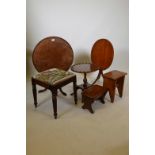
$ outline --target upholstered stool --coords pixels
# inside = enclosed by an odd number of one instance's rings
[[[50,85],[57,85],[55,84],[65,80],[70,78],[76,75],[73,74],[73,73],[66,71],[56,68],[51,69],[47,70],[46,70],[37,74],[34,76],[32,77],[35,79],[41,81]]]
[[[34,104],[36,108],[37,106],[37,95],[36,84],[41,86],[45,88],[50,90],[52,93],[53,107],[54,113],[54,117],[57,118],[57,89],[59,89],[69,83],[73,82],[74,97],[75,103],[75,104],[77,103],[76,88],[76,75],[70,72],[55,68],[47,70],[46,70],[37,74],[36,75],[32,77],[32,84],[33,88]]]
[[[54,36],[52,37],[53,36],[42,39],[35,47],[32,55],[32,59],[34,66],[38,72],[39,73],[34,76],[32,76],[32,87],[33,91],[34,103],[35,107],[37,107],[37,92],[36,85],[43,86],[44,90],[38,92],[42,92],[48,89],[49,90],[51,91],[53,104],[54,117],[56,120],[57,116],[57,101],[58,89],[64,95],[66,95],[66,93],[62,91],[62,87],[63,87],[70,83],[73,83],[74,99],[76,105],[77,101],[76,80],[76,75],[68,71],[73,61],[73,56],[74,56],[72,48],[68,42],[62,38]]]
[[[127,73],[115,70],[114,70],[112,71],[111,71],[107,73],[103,74],[104,82],[104,86],[103,84],[104,89],[106,89],[109,93],[111,100],[112,104],[114,101],[115,95],[115,91],[116,87],[117,87],[119,94],[120,97],[124,96],[123,95],[123,89],[125,76]],[[104,97],[106,94],[107,93],[104,93]]]

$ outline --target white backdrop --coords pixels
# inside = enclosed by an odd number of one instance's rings
[[[75,56],[74,59],[76,61],[86,61],[87,57],[90,56],[91,49],[93,45],[96,40],[102,38],[106,38],[110,40],[114,46],[115,54],[114,60],[111,68],[128,71],[128,65],[129,59],[128,55],[129,51],[129,38],[128,33],[129,21],[128,8],[129,10],[128,0],[27,0],[27,46],[26,44],[28,50],[32,51],[38,41],[48,36],[59,36],[63,38],[68,41],[71,45],[74,51]]]

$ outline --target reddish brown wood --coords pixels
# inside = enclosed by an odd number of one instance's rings
[[[107,92],[109,92],[110,98],[112,103],[114,102],[115,96],[115,91],[117,87],[119,94],[120,97],[124,96],[123,95],[123,91],[125,75],[127,75],[127,73],[116,70],[114,70],[107,73],[101,75],[104,79],[103,86],[96,85],[92,85],[92,86],[84,90],[82,94],[82,99],[84,103],[83,107],[81,108],[86,109],[87,109],[92,113],[94,113],[92,109],[91,104],[97,99],[101,99],[104,104],[104,98]]]
[[[53,106],[54,116],[55,120],[57,117],[57,90],[66,85],[72,82],[73,83],[74,99],[76,105],[77,103],[77,97],[76,82],[76,76],[74,76],[66,80],[61,81],[63,82],[58,83],[55,85],[51,85],[38,80],[32,77],[32,86],[33,90],[34,102],[35,107],[37,107],[37,96],[36,85],[39,85],[51,91],[52,95]]]
[[[100,97],[101,95],[102,97],[103,92],[102,94],[103,90],[103,87],[99,85],[92,85],[92,86],[87,89],[87,90],[83,92],[83,95],[93,99],[96,99]]]
[[[33,59],[33,63],[35,67],[39,72],[52,68],[57,68],[65,70],[68,70],[70,67],[73,61],[73,51],[71,47],[67,41],[59,37],[47,37],[39,42],[36,46],[33,53],[32,57]]]
[[[114,55],[114,50],[112,45],[111,42],[106,39],[99,39],[101,40],[97,40],[94,44],[92,48],[91,55],[91,57],[92,63],[99,67],[100,67],[101,70],[104,70],[108,68],[112,63]]]
[[[83,83],[82,85],[78,85],[77,88],[78,89],[82,89],[82,90],[86,89],[89,85],[89,83],[87,81],[87,73],[90,73],[95,71],[99,69],[100,68],[94,65],[95,64],[87,63],[83,63],[85,64],[82,63],[80,64],[76,64],[71,67],[71,70],[78,73],[83,73],[84,74]]]
[[[82,100],[83,100],[85,104],[81,107],[84,109],[88,109],[90,113],[94,113],[94,112],[91,105],[94,101],[93,99],[86,96],[84,96]]]
[[[49,69],[53,68],[57,68],[62,69],[67,71],[70,67],[73,61],[73,52],[71,47],[68,42],[63,39],[59,37],[49,37],[40,41],[36,46],[33,53],[32,59],[35,67],[39,72]],[[53,85],[43,82],[32,77],[32,86],[33,90],[34,102],[35,107],[37,107],[37,94],[36,85],[39,85],[51,91],[52,95],[53,106],[54,116],[55,120],[57,117],[57,91],[59,88],[61,92],[65,95],[61,88],[66,85],[72,82],[73,84],[74,98],[75,104],[77,104],[77,100],[76,81],[76,75],[75,75],[68,78],[67,79]]]
[[[115,90],[117,87],[119,94],[119,96],[122,97],[123,95],[123,89],[125,76],[127,73],[115,70],[112,71],[107,73],[103,75],[104,80],[104,84],[103,86],[109,93],[111,100],[112,104],[114,102],[115,94]]]
[[[103,78],[103,70],[107,69],[111,64],[113,60],[114,54],[114,50],[112,45],[111,42],[106,39],[100,39],[95,42],[92,48],[91,55],[91,59],[93,64],[99,68],[99,73],[96,79],[93,83],[93,85],[84,90],[82,94],[82,101],[84,102],[83,109],[88,109],[92,114],[93,112],[91,105],[95,100],[100,99],[102,103],[104,103],[104,99],[103,98],[108,90],[103,87],[104,86],[94,85],[98,79],[102,76]]]
[[[71,70],[78,73],[90,73],[99,69],[99,67],[94,65],[95,64],[87,63],[82,63],[80,64],[76,64],[71,67]]]

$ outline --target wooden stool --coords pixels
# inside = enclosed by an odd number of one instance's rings
[[[101,103],[105,104],[103,103],[105,103],[102,97],[105,91],[103,87],[104,86],[97,85],[93,85],[87,89],[84,91],[83,90],[82,97],[82,102],[85,104],[81,107],[84,109],[87,109],[91,112],[89,113],[94,113],[94,112],[91,105],[92,105],[92,104],[95,100],[100,99]]]
[[[115,95],[115,91],[116,87],[117,87],[119,94],[120,97],[124,96],[123,95],[123,88],[125,76],[127,73],[115,70],[114,70],[112,71],[111,71],[107,73],[103,74],[104,82],[104,83],[103,87],[107,90],[104,94],[105,97],[106,94],[108,90],[109,92],[109,93],[111,100],[112,104],[114,101]]]

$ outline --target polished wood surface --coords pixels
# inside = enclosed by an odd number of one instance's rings
[[[33,62],[34,65],[38,72],[40,72],[44,71],[48,69],[56,68],[65,70],[66,71],[69,69],[73,61],[73,51],[71,47],[68,42],[63,39],[59,37],[49,37],[40,41],[36,46],[33,52],[32,58]],[[53,104],[54,117],[56,120],[57,116],[57,102],[58,88],[62,94],[65,95],[67,94],[63,92],[61,88],[66,85],[70,83],[73,83],[73,87],[74,97],[75,104],[77,104],[77,98],[76,79],[76,75],[74,75],[56,84],[52,85],[45,82],[40,81],[33,77],[31,78],[32,82],[32,88],[34,100],[34,104],[36,108],[37,106],[37,91],[36,84],[45,88],[43,91],[47,89],[51,91]]]
[[[103,75],[104,81],[103,87],[106,89],[106,93],[105,91],[104,94],[103,99],[104,97],[105,96],[108,91],[109,93],[112,104],[114,102],[115,94],[116,87],[118,90],[120,98],[121,97],[123,96],[123,92],[124,82],[125,76],[127,73],[115,70],[111,71]]]
[[[76,64],[71,67],[71,70],[78,73],[88,73],[93,72],[99,69],[99,67],[94,65],[95,64],[87,63],[83,63],[85,64],[82,63],[80,64]]]
[[[40,41],[36,46],[33,52],[32,59],[33,59],[33,63],[35,67],[39,72],[52,68],[57,68],[65,70],[68,70],[70,67],[73,61],[73,52],[72,48],[69,43],[65,40],[59,37],[55,37],[56,36],[52,37],[48,37]]]
[[[103,104],[105,103],[103,97],[106,92],[106,88],[105,90],[104,87],[99,85],[93,85],[89,87],[82,92],[82,102],[85,104],[81,107],[84,109],[88,109],[91,113],[95,113],[94,112],[91,105],[92,105],[92,104],[95,100],[100,99]]]
[[[87,73],[90,73],[95,71],[99,69],[99,67],[93,64],[89,63],[83,63],[79,64],[76,64],[71,67],[71,70],[78,73],[83,73],[84,74],[83,83],[82,85],[78,85],[77,88],[77,89],[81,89],[84,90],[85,89],[90,85],[87,81]]]
[[[51,91],[52,99],[53,106],[54,116],[55,120],[57,117],[57,98],[58,92],[57,90],[68,84],[73,83],[74,101],[76,105],[77,103],[77,96],[76,81],[76,76],[73,76],[69,78],[69,79],[61,81],[62,82],[55,84],[57,85],[50,85],[44,82],[38,80],[32,77],[31,79],[32,83],[32,89],[34,100],[34,104],[36,109],[38,104],[37,99],[37,88],[36,86],[38,85],[43,87]]]
[[[99,72],[97,77],[91,86],[84,90],[82,94],[82,100],[84,104],[82,107],[84,109],[88,109],[91,113],[95,113],[94,112],[91,106],[91,105],[95,100],[100,99],[103,104],[104,102],[104,97],[107,91],[103,86],[98,85],[94,84],[100,79],[101,76],[103,79],[103,71],[109,67],[112,63],[114,55],[114,50],[112,45],[110,41],[106,39],[98,39],[94,44],[92,48],[91,55],[91,59],[93,64],[99,68]]]
[[[102,91],[103,93],[103,87],[99,85],[94,85],[90,87],[89,88],[88,90],[84,92],[84,95],[88,96],[90,98],[95,99],[99,98],[102,94],[103,96]]]
[[[116,80],[121,77],[127,75],[127,73],[116,70],[112,70],[114,71],[111,71],[107,73],[103,74],[103,77],[107,79]]]
[[[84,103],[85,104],[81,107],[84,109],[88,109],[91,113],[95,113],[94,112],[91,106],[91,105],[95,100],[100,99],[102,103],[104,103],[104,99],[107,92],[109,92],[110,98],[112,103],[113,103],[115,98],[115,92],[117,87],[119,94],[120,97],[124,96],[123,95],[123,89],[124,85],[125,75],[127,75],[127,73],[115,70],[109,72],[108,73],[102,74],[102,78],[104,79],[103,86],[96,85],[92,85],[92,86],[84,90],[82,96],[82,100]]]
[[[94,44],[92,48],[91,55],[91,57],[92,63],[99,67],[100,67],[101,70],[104,70],[108,68],[112,63],[114,55],[114,50],[112,45],[110,41],[106,39],[101,39],[97,40]]]

